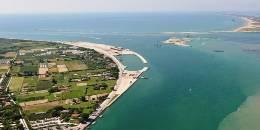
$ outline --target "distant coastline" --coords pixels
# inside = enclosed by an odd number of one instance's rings
[[[258,17],[244,16],[237,16],[240,18],[244,21],[245,21],[245,24],[242,26],[232,31],[237,32],[259,32],[260,30],[260,21],[257,19],[259,19]]]

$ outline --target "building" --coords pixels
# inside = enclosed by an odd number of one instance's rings
[[[24,61],[18,60],[19,61],[14,61],[14,64],[17,65],[23,65],[24,63]]]
[[[31,127],[34,129],[47,128],[45,127],[58,126],[60,124],[61,124],[60,118],[58,117],[54,117],[52,118],[48,118],[41,120],[34,121],[30,121]]]
[[[34,53],[34,51],[32,50],[19,50],[18,54],[21,55],[25,55],[29,53]]]
[[[99,101],[100,98],[105,98],[110,94],[107,93],[103,93],[105,94],[101,94],[89,96],[84,97],[88,100],[88,101],[93,102]]]
[[[48,76],[48,64],[46,63],[41,63],[39,67],[39,73],[38,71],[39,78],[44,78]]]

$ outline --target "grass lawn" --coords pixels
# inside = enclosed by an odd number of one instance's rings
[[[117,80],[112,80],[102,81],[100,78],[96,77],[91,77],[91,78],[88,82],[89,85],[97,84],[102,83],[106,83],[107,85],[112,87],[115,86]]]
[[[55,94],[51,94],[45,97],[49,100],[47,101],[50,101],[58,100],[58,98],[53,95]]]
[[[106,69],[98,69],[94,70],[87,70],[88,73],[98,73],[106,71]]]
[[[16,99],[17,99],[18,102],[23,102],[32,101],[45,99],[49,96],[50,96],[48,92],[44,93],[35,93],[27,95],[21,95],[23,96],[19,95],[18,95]]]
[[[88,85],[93,85],[99,83],[100,78],[94,77],[90,77],[92,78],[88,81]]]
[[[20,92],[20,90],[21,90],[24,79],[23,77],[12,77],[9,88],[11,92],[15,92],[16,93]]]
[[[88,102],[81,102],[80,104],[76,104],[72,105],[69,104],[62,106],[67,109],[70,108],[90,108],[94,106],[94,103]]]
[[[58,73],[60,74],[56,74],[55,73],[54,78],[57,82],[59,85],[67,85],[69,82],[69,78],[70,78],[68,74]]]
[[[52,87],[53,85],[53,83],[49,80],[42,80],[38,81],[38,83],[36,89],[37,91],[42,90],[46,90]]]
[[[56,44],[49,43],[45,41],[22,41],[24,42],[19,42],[13,43],[17,46],[22,46],[24,50],[25,49],[29,49],[27,50],[32,49],[41,49],[46,48],[55,47],[58,45]]]
[[[89,114],[94,111],[93,107],[95,104],[88,102],[81,102],[80,104],[68,105],[70,104],[64,105],[62,105],[64,104],[58,101],[54,101],[56,102],[50,102],[42,104],[32,106],[28,107],[24,107],[23,109],[25,112],[25,113],[29,115],[29,114],[33,113],[42,112],[46,112],[51,109],[58,106],[62,106],[66,109],[72,108],[76,108],[83,109],[83,113]]]
[[[36,76],[32,76],[34,77],[25,77],[24,79],[23,86],[29,86],[36,87],[38,83],[38,77]]]
[[[72,89],[68,92],[65,92],[61,94],[63,100],[64,99],[68,99],[79,98],[86,95],[85,92],[86,94],[86,90],[87,86],[78,86],[74,85],[70,88]]]
[[[11,71],[11,73],[19,73],[20,71],[20,67],[18,66],[12,66]]]
[[[82,102],[79,104],[74,105],[76,104],[73,105],[64,105],[63,107],[67,109],[72,108],[78,108],[83,109],[83,113],[89,114],[93,112],[94,111],[93,106],[96,104],[89,102]]]
[[[3,74],[7,72],[9,70],[7,69],[0,69],[0,74]]]
[[[43,106],[35,105],[30,108],[31,109],[24,110],[25,114],[29,114],[28,115],[32,113],[42,112],[46,112],[51,109],[57,106],[51,106],[45,105]]]
[[[106,81],[101,81],[101,83],[104,82],[105,83],[110,87],[114,87],[116,84],[117,80],[108,80]]]
[[[75,75],[73,74],[82,75],[86,75],[87,74],[87,70],[81,70],[83,71],[79,71],[69,72],[69,75]]]
[[[25,66],[21,67],[21,70],[19,71],[23,72],[27,71],[34,72],[38,72],[38,66],[34,65],[27,65],[29,66]]]
[[[94,112],[94,109],[90,108],[92,109],[84,108],[83,111],[83,113],[88,114],[92,114],[90,113]]]
[[[58,71],[57,67],[51,67],[53,68],[49,68],[49,72],[52,73],[58,73]]]
[[[10,66],[8,65],[0,65],[0,69],[2,70],[3,69],[4,70],[8,70]]]
[[[98,81],[100,82],[95,81],[98,79],[96,78],[92,78],[89,82],[88,80],[88,85],[90,85],[88,88],[87,90],[87,94],[88,96],[93,95],[106,93],[110,93],[111,92],[113,87],[115,86],[116,82],[116,80]],[[94,90],[94,87],[92,86],[90,86],[97,83],[98,84],[106,83],[108,86],[105,90]]]
[[[27,106],[23,107],[23,111],[24,110],[26,114],[41,112],[46,112],[51,109],[58,106],[62,106],[62,103],[58,101],[53,101],[55,102],[50,102],[36,105],[32,106],[28,106],[27,108]]]
[[[100,94],[109,93],[112,91],[110,87],[106,88],[108,89],[102,90],[94,90],[94,88],[93,87],[89,87],[87,90],[87,94],[88,96]]]

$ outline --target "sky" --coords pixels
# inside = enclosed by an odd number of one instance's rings
[[[157,12],[172,11],[176,11],[180,12],[183,11],[187,12],[196,11],[260,11],[260,0],[0,0],[0,14],[19,14],[23,13],[27,14],[42,13],[69,13],[92,12]]]

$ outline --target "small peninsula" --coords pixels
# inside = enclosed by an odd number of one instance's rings
[[[245,21],[245,22],[244,26],[238,28],[233,31],[235,32],[259,32],[260,30],[260,17],[252,16],[237,16],[240,18]]]
[[[2,76],[0,80],[0,114],[5,116],[0,116],[1,127],[11,129],[23,129],[27,130],[34,129],[51,129],[74,130],[83,130],[95,122],[96,119],[129,88],[138,80],[140,75],[149,68],[145,66],[142,70],[130,71],[126,70],[126,67],[114,56],[125,55],[135,55],[146,64],[147,62],[141,55],[128,49],[101,44],[82,42],[60,42],[38,41],[29,40],[7,39],[0,38],[0,73]]]

